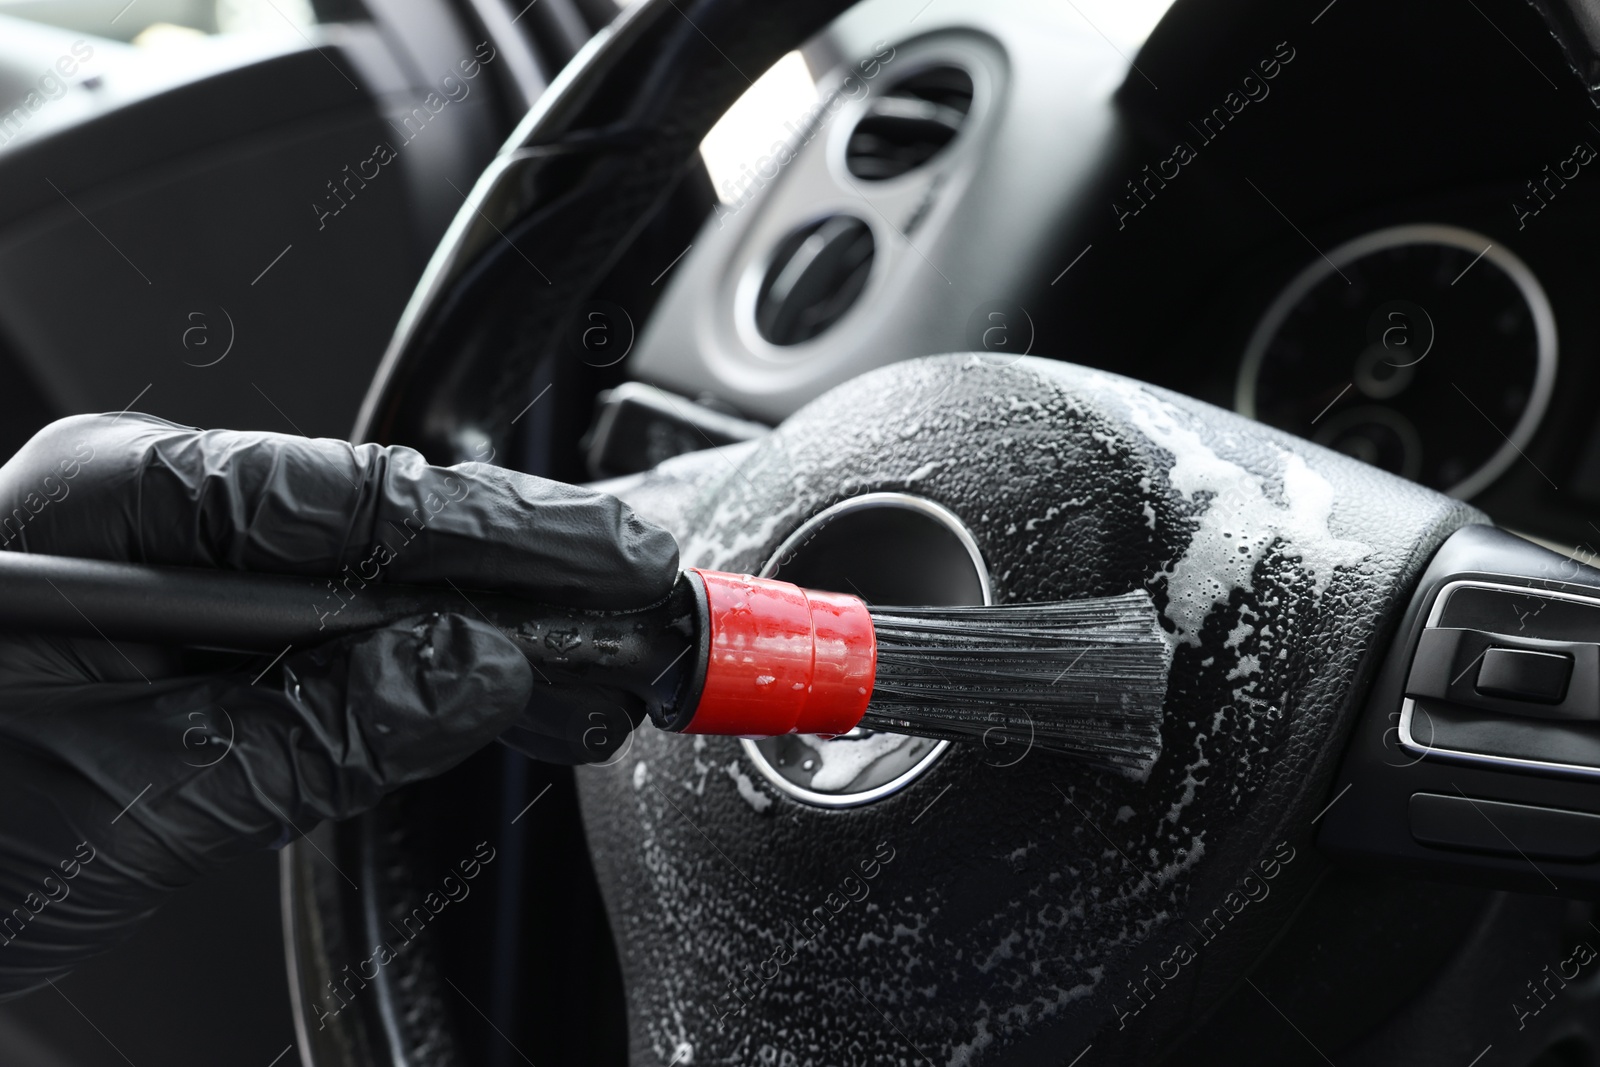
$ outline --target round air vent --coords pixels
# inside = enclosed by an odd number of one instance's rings
[[[900,82],[871,100],[851,135],[846,148],[846,165],[851,174],[863,180],[882,180],[897,177],[927,163],[955,138],[970,111],[974,90],[972,77],[960,67],[944,65],[926,69]]]
[[[787,346],[810,340],[837,322],[855,302],[865,286],[875,253],[875,244],[870,227],[863,221],[850,215],[834,215],[796,230],[780,243],[757,293],[755,320],[760,335],[774,345]]]

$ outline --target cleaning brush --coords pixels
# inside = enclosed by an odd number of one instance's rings
[[[872,696],[860,724],[878,730],[1010,748],[1019,745],[1072,756],[1091,764],[1143,770],[1159,755],[1161,717],[1171,656],[1148,593],[1139,591],[1103,598],[994,607],[870,608],[877,642],[877,666]]]
[[[545,684],[622,689],[641,699],[655,725],[670,732],[762,737],[795,733],[837,736],[859,727],[932,738],[1038,748],[1102,767],[1144,771],[1156,759],[1171,651],[1147,592],[1081,600],[991,607],[871,607],[855,596],[809,590],[771,579],[700,570],[684,571],[667,599],[636,611],[594,611],[548,606],[505,594],[357,581],[340,585],[321,579],[0,552],[0,628],[250,652],[276,653],[418,614],[448,612],[481,616],[514,642]]]

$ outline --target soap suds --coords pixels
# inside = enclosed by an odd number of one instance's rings
[[[1176,626],[1175,642],[1199,646],[1203,625],[1216,608],[1226,605],[1234,590],[1253,593],[1252,574],[1274,545],[1288,558],[1297,559],[1311,576],[1313,596],[1323,595],[1335,568],[1357,565],[1371,555],[1372,547],[1361,541],[1337,537],[1329,528],[1333,504],[1333,485],[1297,454],[1279,449],[1284,464],[1282,502],[1270,498],[1264,479],[1218,454],[1186,420],[1184,413],[1131,382],[1097,375],[1093,381],[1126,401],[1133,424],[1155,444],[1174,456],[1167,478],[1172,489],[1197,508],[1197,526],[1183,555],[1165,571],[1169,597],[1165,614]],[[1228,643],[1234,648],[1243,636]]]
[[[754,785],[750,777],[743,772],[737,760],[728,764],[726,771],[733,780],[740,797],[758,814],[763,813],[772,805],[773,800]]]

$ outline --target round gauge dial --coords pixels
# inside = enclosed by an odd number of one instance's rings
[[[1246,415],[1458,497],[1468,498],[1485,488],[1519,458],[1538,425],[1553,389],[1557,346],[1553,314],[1541,286],[1520,259],[1478,233],[1440,225],[1409,225],[1382,230],[1343,244],[1312,262],[1274,301],[1250,340],[1240,371],[1235,407]]]

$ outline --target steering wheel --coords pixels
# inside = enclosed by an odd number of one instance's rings
[[[1344,854],[1377,853],[1397,871],[1443,873],[1455,854],[1418,854],[1405,815],[1412,794],[1520,796],[1501,768],[1435,760],[1430,740],[1392,728],[1409,662],[1457,584],[1474,577],[1554,596],[1591,596],[1600,576],[1497,533],[1469,506],[1194,399],[1067,362],[977,352],[897,363],[841,385],[753,444],[698,453],[611,488],[678,536],[685,564],[863,586],[869,596],[1012,603],[1150,591],[1175,652],[1158,763],[1143,777],[1089,771],[1041,753],[977,746],[908,750],[894,775],[847,794],[822,788],[828,750],[791,748],[760,763],[748,742],[638,733],[620,758],[577,774],[584,828],[621,960],[632,1063],[1079,1063],[1143,1063],[1188,1048],[1229,999],[1253,987],[1261,1014],[1280,1009],[1249,977],[1298,913],[1312,909],[1329,864],[1312,839],[1340,817]],[[846,9],[847,1],[645,0],[584,48],[480,180],[417,289],[362,412],[358,437],[412,445],[444,463],[508,450],[535,368],[569,343],[577,311],[679,185],[705,133],[759,72]],[[436,951],[360,965],[416,903],[406,889],[436,880],[415,865],[398,800],[357,822],[320,830],[285,858],[286,905],[303,1055],[313,1064],[457,1063]],[[1432,966],[1481,898],[1419,895],[1393,885],[1360,913],[1371,930],[1408,930]],[[1412,1062],[1466,1062],[1451,1035],[1410,1036],[1384,1046]],[[1393,1007],[1391,976],[1378,975],[1339,996],[1373,1018]],[[354,964],[377,990],[342,1013],[319,1008]],[[1514,857],[1480,862],[1479,876],[1522,886]],[[813,760],[801,787],[775,763]]]

